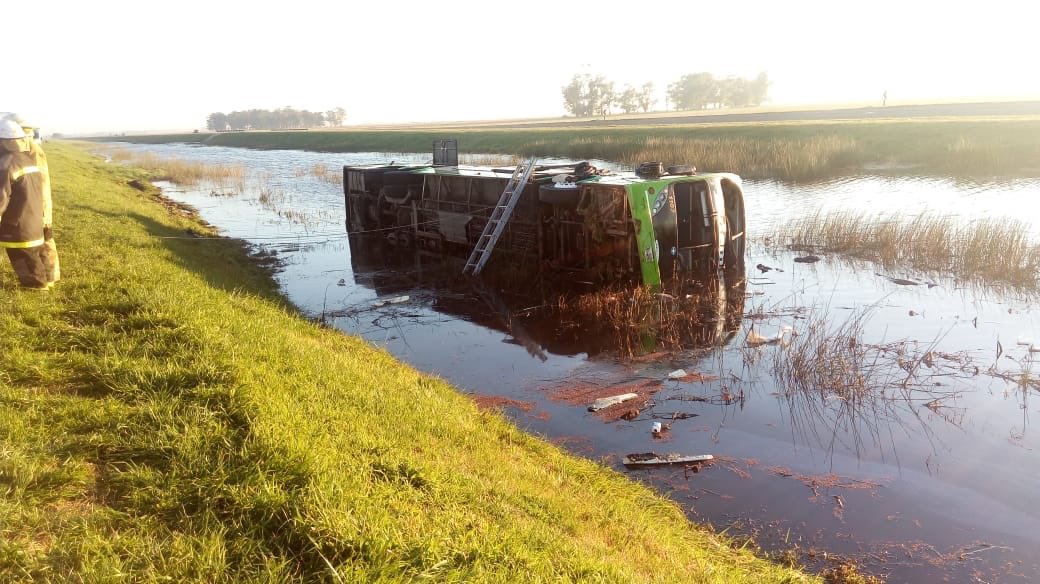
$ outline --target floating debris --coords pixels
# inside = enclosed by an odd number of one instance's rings
[[[588,408],[589,411],[594,412],[613,406],[638,397],[638,394],[634,393],[628,393],[624,394],[601,398],[594,401]]]
[[[782,342],[784,339],[784,335],[794,330],[789,326],[784,326],[776,335],[770,336],[764,336],[758,333],[752,328],[749,332],[746,339],[746,343],[748,347],[756,347],[768,344],[776,344]]]
[[[683,369],[678,369],[673,371],[668,374],[668,378],[674,380],[684,378],[689,374]]]
[[[631,408],[620,414],[619,419],[623,419],[629,421],[635,420],[641,413],[640,409],[636,408]]]
[[[661,414],[655,413],[651,415],[651,417],[657,419],[680,420],[687,419],[699,416],[699,414],[688,412],[673,412],[668,414]]]
[[[406,302],[411,298],[407,296],[401,296],[385,299],[379,300],[372,303],[372,307],[381,307],[385,305],[392,304],[397,304]]]
[[[623,463],[627,466],[648,466],[692,463],[707,462],[714,459],[713,455],[708,454],[698,455],[687,455],[675,454],[659,455],[650,451],[649,453],[640,453],[630,454],[623,457]]]
[[[821,260],[819,256],[809,254],[811,255],[795,257],[793,262],[800,263],[815,263]]]
[[[886,276],[886,279],[895,284],[899,285],[910,286],[914,286],[921,284],[918,282],[906,279],[889,277]]]

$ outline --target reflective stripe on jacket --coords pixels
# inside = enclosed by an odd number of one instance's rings
[[[43,205],[43,176],[39,168],[28,153],[19,152],[0,155],[0,248],[13,248],[18,249],[36,247],[44,243]]]
[[[50,226],[53,222],[53,207],[49,174],[49,168],[46,155],[41,145],[33,141],[30,147],[29,154],[32,158],[33,162],[39,169],[42,175],[43,213],[44,226]]]

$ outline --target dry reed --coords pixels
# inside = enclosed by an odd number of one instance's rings
[[[794,246],[807,247],[869,259],[887,267],[905,265],[922,271],[944,273],[967,279],[1002,282],[1019,287],[1037,287],[1037,273],[1040,268],[1040,245],[1028,238],[1028,227],[1024,222],[1012,219],[986,218],[964,223],[954,218],[925,214],[909,219],[890,216],[872,216],[862,213],[838,212],[824,215],[818,213],[787,225],[773,241],[789,241]]]
[[[642,285],[617,285],[578,295],[566,294],[559,296],[552,308],[564,320],[579,323],[587,329],[586,334],[594,335],[602,348],[620,358],[628,359],[649,353],[678,351],[712,346],[723,343],[735,333],[735,325],[743,308],[743,291],[734,292],[729,300],[720,287],[690,288],[680,281],[670,286],[667,292],[657,293]]]
[[[337,171],[330,171],[328,165],[321,163],[315,163],[309,168],[298,168],[294,170],[294,177],[312,176],[324,183],[342,185],[342,174]]]
[[[113,161],[138,167],[152,174],[154,180],[167,181],[186,186],[194,186],[202,184],[215,186],[221,189],[234,189],[238,194],[245,190],[246,168],[240,165],[225,165],[209,164],[197,161],[188,161],[174,157],[159,156],[152,153],[139,153],[121,149],[113,149],[107,153]],[[227,197],[227,190],[222,190],[220,194]]]
[[[593,136],[576,136],[563,146],[545,141],[535,141],[531,146],[531,151],[537,151],[540,147],[548,151],[563,150],[573,157],[598,158],[618,161],[633,166],[643,161],[654,160],[676,163],[694,162],[700,170],[733,171],[746,176],[770,176],[791,179],[804,178],[818,175],[820,168],[837,168],[843,166],[858,145],[852,137],[835,135],[775,138],[768,139],[734,136],[649,135],[636,139],[630,136],[597,135]]]
[[[862,337],[864,325],[870,315],[868,311],[855,312],[847,321],[835,327],[830,327],[820,311],[815,311],[803,321],[804,325],[783,349],[774,353],[773,371],[781,385],[790,393],[815,394],[824,400],[835,397],[853,404],[881,394],[886,386],[890,384],[891,368],[884,364],[879,368],[876,351],[864,343]]]

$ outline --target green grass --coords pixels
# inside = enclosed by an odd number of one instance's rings
[[[234,241],[188,236],[206,228],[155,203],[153,196],[126,186],[134,171],[103,163],[74,146],[49,145],[64,280],[49,294],[17,290],[8,265],[0,275],[0,582],[394,582],[427,580],[441,582],[801,582],[811,578],[756,558],[687,521],[678,506],[599,464],[568,455],[546,442],[519,431],[498,414],[481,411],[444,381],[419,373],[360,340],[318,327],[299,316],[278,293],[271,280]]]
[[[898,165],[900,174],[931,174],[954,175],[1040,174],[1040,119],[1027,117],[829,122],[792,122],[788,123],[586,128],[512,129],[476,128],[284,132],[254,132],[215,134],[194,134],[108,138],[144,143],[186,142],[264,149],[286,148],[328,152],[429,152],[434,138],[457,137],[462,152],[602,159],[635,165],[646,160],[693,164],[702,170],[735,172],[747,178],[810,179]]]

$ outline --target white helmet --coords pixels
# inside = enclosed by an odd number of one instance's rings
[[[27,137],[21,125],[16,121],[9,119],[0,120],[0,139],[21,139]]]

